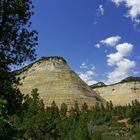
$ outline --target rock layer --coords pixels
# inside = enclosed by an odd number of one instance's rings
[[[139,80],[140,78],[127,78],[123,80],[119,83],[107,86],[106,85],[101,87],[97,87],[91,86],[93,87],[92,89],[102,97],[108,101],[110,101],[111,100],[115,106],[120,105],[124,105],[131,104],[133,100],[138,99],[136,100],[140,101],[140,80]]]
[[[84,102],[88,104],[89,107],[93,107],[96,103],[96,102],[101,103],[105,103],[105,100],[103,99],[93,91],[91,89],[86,83],[81,80],[75,72],[71,70],[71,69],[67,64],[66,60],[65,60],[61,57],[44,57],[36,62],[22,69],[17,72],[18,73],[21,80],[22,85],[19,88],[23,94],[30,94],[32,89],[37,88],[40,95],[40,96],[44,101],[45,106],[50,106],[53,101],[55,101],[59,108],[62,103],[66,103],[67,104],[69,109],[74,105],[76,101],[80,107]]]

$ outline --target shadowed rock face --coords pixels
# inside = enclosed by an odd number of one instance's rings
[[[140,101],[140,78],[138,77],[129,77],[123,80],[119,83],[107,86],[99,87],[95,87],[94,89],[94,85],[92,89],[101,96],[108,101],[110,101],[111,100],[115,106],[120,105],[125,105],[130,103],[131,105],[132,100],[138,99],[136,100]]]
[[[30,94],[32,89],[37,88],[41,98],[43,99],[46,106],[50,106],[53,101],[55,101],[59,108],[62,103],[66,103],[67,104],[69,109],[75,104],[75,101],[77,101],[80,107],[85,101],[89,106],[89,107],[93,107],[97,101],[100,105],[100,103],[105,103],[105,100],[103,99],[93,91],[91,89],[88,85],[79,78],[75,72],[71,70],[69,66],[67,64],[66,60],[60,57],[45,57],[17,72],[22,80],[21,81],[22,85],[20,86],[19,87],[22,93],[26,95],[26,94]]]

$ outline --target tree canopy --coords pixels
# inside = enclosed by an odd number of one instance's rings
[[[33,30],[30,29],[31,23],[30,19],[33,14],[33,8],[32,1],[30,0],[1,0],[0,5],[0,10],[1,8],[0,15],[0,52],[1,66],[8,65],[12,65],[14,64],[19,65],[27,60],[33,60],[35,57],[35,48],[37,44],[37,31]]]
[[[1,88],[0,93],[2,99],[6,99],[7,101],[7,106],[9,113],[13,112],[10,110],[15,110],[19,107],[21,106],[22,98],[21,92],[17,89],[16,85],[17,85],[19,80],[15,78],[15,77],[13,73],[11,73],[11,66],[16,65],[20,65],[26,61],[29,60],[34,60],[36,55],[35,54],[35,48],[37,45],[37,31],[33,30],[30,29],[31,23],[30,19],[33,14],[33,8],[32,1],[30,0],[1,0],[0,3],[0,90]]]

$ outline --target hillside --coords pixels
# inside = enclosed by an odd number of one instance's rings
[[[50,106],[53,101],[55,101],[59,108],[62,103],[66,103],[67,104],[69,109],[74,105],[76,101],[80,107],[85,102],[87,103],[89,107],[93,107],[98,101],[99,105],[101,103],[105,103],[105,100],[103,99],[88,87],[88,85],[80,79],[78,75],[73,71],[71,69],[67,64],[66,60],[63,59],[65,58],[59,57],[43,57],[43,58],[24,68],[16,72],[21,79],[21,81],[22,85],[20,86],[19,87],[22,93],[26,95],[26,94],[30,94],[32,89],[37,88],[41,98],[44,100],[45,106]]]
[[[139,102],[140,100],[140,77],[129,77],[123,80],[118,83],[111,85],[105,85],[101,87],[96,85],[98,85],[98,84],[91,86],[92,89],[101,96],[108,101],[112,101],[114,105],[125,105],[131,103],[133,99],[134,101],[136,98]]]

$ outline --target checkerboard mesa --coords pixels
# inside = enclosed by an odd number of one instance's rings
[[[96,103],[102,104],[101,103],[105,104],[105,100],[98,95],[93,91],[91,89],[85,82],[81,80],[77,74],[69,67],[65,59],[61,57],[56,56],[52,56],[50,57],[43,57],[39,60],[22,69],[21,69],[19,73],[17,71],[19,78],[20,76],[22,85],[19,86],[19,88],[23,94],[30,94],[32,89],[37,88],[40,95],[40,96],[44,101],[45,106],[50,106],[53,101],[60,107],[62,103],[66,103],[69,109],[75,105],[75,102],[77,102],[80,108],[86,102],[90,109],[91,108],[95,106]]]

